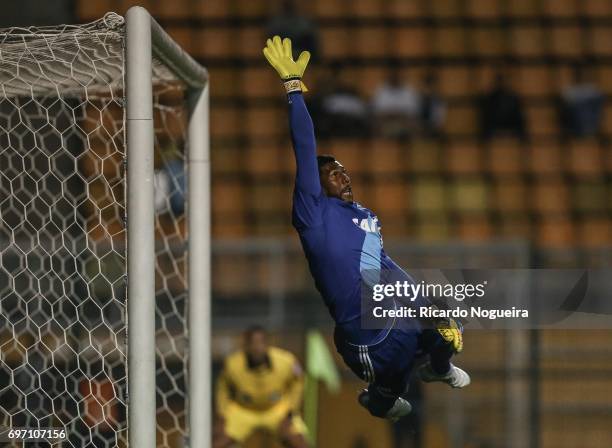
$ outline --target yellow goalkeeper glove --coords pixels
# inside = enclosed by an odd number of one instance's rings
[[[463,350],[463,346],[462,327],[454,319],[450,318],[449,319],[445,319],[437,325],[436,329],[443,339],[452,346],[453,350],[457,353],[459,353]]]
[[[309,91],[301,80],[307,65],[310,59],[310,53],[304,50],[299,56],[297,61],[293,61],[291,40],[288,38],[281,40],[280,36],[275,36],[271,39],[267,39],[267,44],[263,51],[264,55],[270,64],[277,72],[284,83],[287,93],[298,91]]]

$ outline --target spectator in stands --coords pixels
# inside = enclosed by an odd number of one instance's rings
[[[573,74],[573,83],[569,86],[561,93],[560,104],[560,127],[565,136],[580,137],[586,137],[596,135],[599,131],[601,122],[604,99],[602,92],[587,76],[582,66],[575,66]]]
[[[481,137],[486,140],[496,136],[501,136],[508,135],[517,137],[526,141],[527,135],[522,102],[517,93],[512,89],[503,73],[499,72],[496,76],[494,85],[491,91],[487,92],[480,98],[479,105],[479,116]]]
[[[387,79],[376,91],[372,99],[371,106],[374,117],[374,127],[381,136],[401,138],[411,134],[418,128],[420,111],[420,100],[418,92],[411,86],[403,82],[397,69],[397,65],[393,64],[390,68],[389,75]]]
[[[267,28],[267,35],[270,37],[277,35],[291,39],[293,53],[295,60],[302,51],[308,50],[311,54],[310,63],[317,62],[320,56],[319,47],[318,31],[315,23],[311,20],[299,14],[297,8],[295,0],[282,0],[280,10],[277,14],[270,18]]]
[[[168,142],[163,150],[164,154],[163,159],[163,167],[155,171],[154,176],[154,200],[156,213],[161,214],[168,212],[172,212],[177,217],[183,215],[185,202],[186,189],[185,168],[182,160],[176,157],[177,151],[176,146]]]
[[[330,75],[324,77],[318,84],[320,88],[315,89],[315,94],[310,102],[313,112],[312,116],[320,138],[335,137],[363,137],[369,135],[369,116],[367,104],[360,96],[357,89],[342,80],[342,74],[339,66],[333,66]]]
[[[438,79],[436,73],[432,72],[424,76],[423,89],[421,95],[419,107],[420,113],[421,128],[424,134],[431,136],[440,136],[442,131],[446,115],[446,105],[438,91]]]

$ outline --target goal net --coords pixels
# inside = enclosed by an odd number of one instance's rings
[[[127,266],[127,235],[141,230],[132,226],[126,203],[127,128],[126,123],[126,24],[122,16],[112,13],[95,22],[74,26],[0,29],[0,430],[15,428],[65,428],[66,438],[57,446],[127,446],[128,437],[128,406],[139,406],[128,401],[128,342],[132,321],[128,327]],[[182,446],[187,434],[187,255],[186,180],[189,109],[186,98],[188,87],[158,52],[152,63],[154,150],[154,241],[155,365],[156,446]]]

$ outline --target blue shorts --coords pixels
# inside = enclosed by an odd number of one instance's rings
[[[346,364],[359,378],[374,386],[382,393],[397,397],[406,391],[415,360],[419,357],[433,352],[448,351],[449,360],[451,356],[450,348],[436,330],[422,330],[393,328],[381,341],[371,345],[359,345],[350,343],[343,337],[341,331],[336,330],[334,336],[336,348]]]

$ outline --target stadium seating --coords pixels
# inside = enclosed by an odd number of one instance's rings
[[[583,6],[582,13],[590,17],[604,17],[612,15],[612,4],[606,0],[585,0],[580,4]]]
[[[451,212],[482,230],[484,239],[500,237],[527,235],[539,243],[569,241],[566,237],[539,238],[554,217],[546,213],[562,213],[565,220],[556,234],[575,236],[576,243],[610,242],[608,231],[595,238],[586,229],[599,229],[612,206],[604,197],[609,191],[612,159],[606,138],[564,142],[560,135],[554,98],[570,80],[572,63],[579,57],[590,55],[595,79],[607,95],[612,93],[612,67],[606,58],[612,56],[612,31],[598,22],[579,21],[577,17],[611,17],[612,6],[605,0],[491,1],[487,0],[443,1],[319,0],[298,5],[318,23],[323,62],[312,66],[306,80],[313,89],[322,70],[332,59],[351,69],[342,71],[364,97],[369,98],[388,74],[387,58],[399,58],[400,73],[418,88],[425,73],[435,71],[448,108],[443,141],[418,138],[407,141],[335,139],[320,143],[320,151],[336,154],[355,177],[356,189],[386,221],[400,222],[393,233],[416,238],[428,224],[437,229],[441,218]],[[264,209],[276,216],[288,216],[290,203],[280,200],[276,192],[288,186],[294,170],[280,85],[260,57],[268,16],[275,8],[263,1],[179,0],[170,4],[146,3],[181,45],[210,67],[212,99],[213,173],[224,180],[215,183],[215,199],[227,209],[214,219],[221,224],[230,215],[232,223],[246,222]],[[514,59],[507,73],[524,102],[530,138],[527,143],[503,139],[484,144],[478,140],[476,97],[491,84],[498,60]],[[116,1],[78,2],[78,12],[84,20],[118,7]],[[612,105],[605,104],[603,132],[612,135]],[[225,235],[244,235],[244,225],[219,226]],[[464,231],[448,226],[439,236],[459,237]],[[279,230],[283,234],[291,232],[288,218]],[[245,190],[245,182],[251,186],[248,199],[237,192]],[[123,1],[122,9],[136,2]],[[471,20],[469,28],[459,20]],[[545,22],[530,19],[544,16]],[[478,220],[470,218],[477,211]],[[264,178],[265,186],[257,185]]]
[[[561,18],[570,17],[578,12],[574,1],[570,0],[543,0],[542,5],[543,13],[547,16],[555,18]]]
[[[512,55],[518,58],[525,57],[537,57],[543,55],[545,42],[543,36],[544,33],[541,27],[530,25],[517,25],[511,29],[510,36],[510,51]]]
[[[442,66],[438,70],[440,94],[447,98],[455,98],[478,93],[478,92],[472,78],[473,74],[471,68],[464,66],[453,66]]]
[[[476,28],[470,32],[469,41],[468,39],[470,45],[468,53],[473,56],[480,57],[496,57],[503,53],[504,50],[505,38],[503,31],[499,29],[482,27],[484,28]]]
[[[427,55],[430,50],[432,41],[428,37],[428,30],[423,26],[414,26],[412,27],[401,27],[396,29],[393,33],[393,56],[402,58],[423,57]]]
[[[493,187],[492,204],[493,210],[497,212],[504,220],[513,219],[514,217],[524,215],[527,209],[527,186],[518,178],[511,178],[509,179],[499,179]]]
[[[441,57],[459,57],[465,55],[465,30],[460,26],[455,26],[451,27],[438,27],[433,30],[432,41],[432,54]]]
[[[433,178],[431,179],[424,179],[414,183],[411,189],[411,193],[409,205],[418,218],[425,219],[431,216],[437,221],[446,213],[448,206],[448,200],[446,186],[439,179]]]
[[[425,8],[423,3],[419,2],[407,2],[403,0],[390,0],[387,2],[387,16],[396,17],[400,19],[406,19],[423,17],[425,13]]]
[[[461,14],[461,2],[457,0],[443,0],[438,2],[426,2],[424,6],[425,11],[431,16],[438,18],[445,18],[456,17]]]
[[[468,144],[455,143],[450,145],[447,150],[445,161],[447,172],[452,175],[460,175],[475,174],[481,172],[483,168],[481,164],[482,160],[480,146],[472,143]]]

